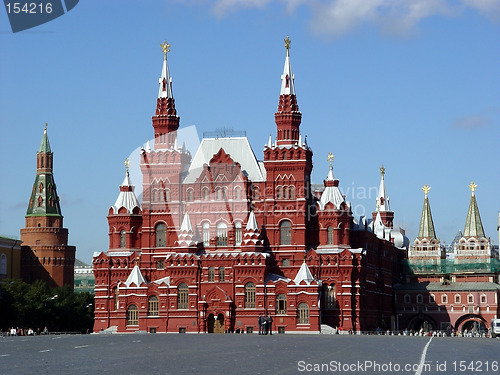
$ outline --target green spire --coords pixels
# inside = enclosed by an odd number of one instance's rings
[[[463,235],[465,237],[485,237],[484,231],[482,223],[475,196],[475,191],[477,186],[473,181],[469,186],[471,193],[471,197],[468,211],[465,225]]]
[[[435,229],[434,226],[428,197],[428,193],[430,189],[429,185],[425,185],[422,189],[425,194],[424,204],[423,206],[421,218],[418,235],[418,238],[425,238],[436,239]]]
[[[37,154],[37,172],[33,186],[27,211],[25,216],[62,216],[58,195],[56,190],[56,186],[52,172],[52,154],[47,134],[47,125],[46,123],[40,147]]]
[[[45,125],[44,131],[41,142],[40,147],[38,151],[38,153],[50,153],[51,151],[49,140],[47,134],[47,122]]]

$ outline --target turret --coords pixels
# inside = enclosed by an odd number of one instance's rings
[[[22,251],[22,275],[24,280],[28,282],[41,279],[45,281],[52,287],[66,285],[73,287],[73,275],[75,251],[75,246],[67,246],[68,238],[68,229],[63,228],[63,218],[53,173],[53,155],[47,133],[47,124],[45,124],[43,135],[37,154],[37,165],[36,174],[25,218],[25,228],[21,229]]]
[[[386,189],[385,184],[385,169],[383,165],[380,167],[381,177],[378,193],[376,200],[376,210],[372,213],[372,217],[375,222],[378,213],[380,213],[380,217],[382,222],[384,226],[392,229],[393,227],[394,212],[390,210],[389,199]]]

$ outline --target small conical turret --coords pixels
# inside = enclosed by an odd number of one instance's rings
[[[471,197],[463,233],[463,237],[485,237],[484,231],[481,219],[476,200],[475,193],[477,186],[473,181],[469,186],[471,193]]]
[[[428,193],[431,188],[426,184],[422,189],[425,195],[419,229],[418,236],[419,239],[436,239],[436,235],[432,217],[428,196]]]

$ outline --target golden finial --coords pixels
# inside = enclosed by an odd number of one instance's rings
[[[334,161],[334,155],[330,152],[329,152],[327,157],[327,161],[331,163]]]
[[[125,168],[128,169],[130,165],[130,162],[128,158],[126,158],[124,162]]]
[[[426,184],[423,188],[422,186],[422,190],[424,191],[425,196],[427,196],[429,191],[432,188]]]
[[[44,131],[46,132],[48,124],[46,123],[45,122]]]
[[[381,164],[380,170],[382,178],[384,177],[385,173],[385,167],[382,165]]]
[[[287,49],[287,53],[290,48],[291,41],[288,35],[284,40],[285,44],[285,48]]]
[[[166,59],[167,53],[170,52],[170,48],[171,44],[168,44],[166,40],[164,42],[160,44],[161,47],[164,54],[164,58]]]
[[[470,189],[472,193],[474,193],[478,185],[476,184],[472,181],[470,185],[469,186]]]

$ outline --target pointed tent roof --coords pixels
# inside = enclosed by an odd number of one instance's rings
[[[425,194],[424,203],[422,211],[419,229],[418,238],[426,238],[435,239],[437,238],[435,232],[430,206],[428,198],[428,192],[430,188],[427,184],[422,188]]]
[[[475,196],[475,192],[477,185],[473,182],[468,186],[471,190],[471,197],[465,225],[463,233],[463,237],[485,237],[484,231],[482,223]]]
[[[166,41],[160,45],[162,48],[164,54],[164,58],[161,76],[159,79],[159,89],[158,98],[173,98],[172,83],[172,79],[170,75],[167,60],[167,53],[170,52],[170,45]]]
[[[139,265],[135,265],[130,274],[125,282],[126,287],[128,288],[133,283],[138,287],[143,283],[145,283],[145,280],[138,266]]]
[[[259,229],[258,223],[257,223],[255,215],[253,210],[252,210],[249,215],[248,221],[246,227],[246,231],[258,231]]]
[[[51,153],[51,150],[49,141],[47,133],[47,124],[45,124],[44,132],[42,138],[38,152],[39,153]]]
[[[381,175],[381,179],[379,187],[379,189],[377,197],[377,211],[385,212],[386,211],[390,211],[389,200],[386,190],[384,177],[385,175],[385,169],[383,165],[382,165],[380,169]]]
[[[187,212],[184,216],[181,226],[180,231],[183,232],[188,232],[192,233],[193,231],[191,221],[188,213]]]
[[[294,279],[294,283],[298,285],[301,281],[305,281],[309,285],[314,279],[307,264],[305,260],[304,261],[299,270],[297,273],[296,277]]]
[[[321,196],[319,203],[321,210],[330,202],[335,206],[335,208],[339,209],[341,205],[345,200],[343,196],[338,187],[339,180],[334,177],[333,171],[333,167],[331,163],[330,164],[329,171],[327,177],[324,182],[325,184],[325,188]]]
[[[290,40],[288,35],[285,40],[286,55],[285,60],[283,73],[281,77],[281,86],[280,95],[295,95],[294,80],[294,74],[293,76],[290,60],[289,50],[290,48]]]
[[[53,173],[51,168],[37,168],[37,172],[33,186],[26,214],[26,217],[37,216],[62,216],[60,205],[60,199],[57,193],[56,186]],[[48,153],[52,154],[47,133],[47,124],[46,124],[39,149],[36,154],[44,153]]]
[[[115,214],[119,212],[117,211],[122,207],[126,208],[127,213],[132,213],[135,207],[140,208],[140,205],[134,192],[135,186],[131,182],[129,174],[128,165],[126,160],[126,173],[122,185],[120,185],[120,192],[118,197],[115,203],[112,207]]]

